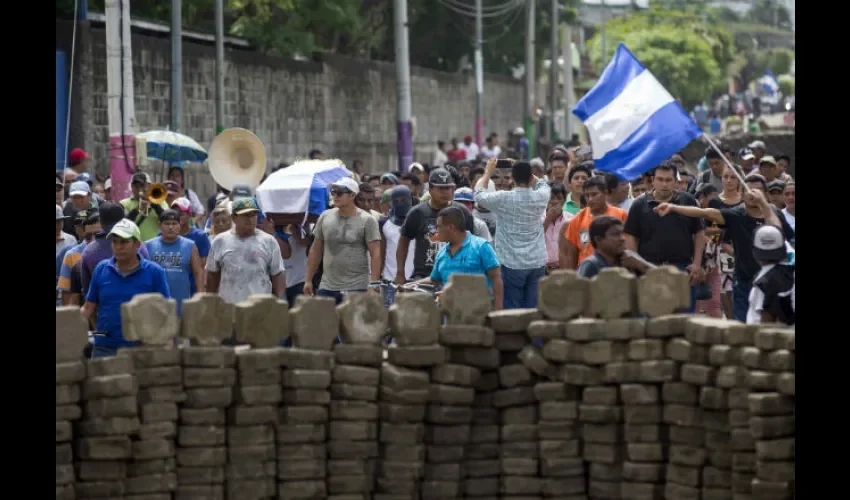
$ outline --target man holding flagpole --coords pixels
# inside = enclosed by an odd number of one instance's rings
[[[593,160],[597,170],[613,173],[622,180],[634,179],[657,167],[653,190],[656,196],[644,199],[645,210],[635,201],[630,209],[625,231],[629,235],[627,247],[640,253],[642,257],[655,264],[669,263],[689,271],[692,286],[701,281],[701,257],[705,239],[701,221],[696,222],[680,216],[676,218],[680,223],[675,234],[652,227],[662,219],[651,210],[663,201],[679,200],[682,204],[698,206],[692,196],[671,189],[677,168],[666,160],[704,133],[675,99],[621,42],[596,84],[575,106],[573,113],[584,122],[593,145]],[[668,237],[676,236],[676,255],[667,255]],[[690,311],[694,310],[694,291],[693,286]]]

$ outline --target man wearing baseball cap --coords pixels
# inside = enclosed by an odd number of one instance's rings
[[[165,271],[160,266],[149,260],[142,258],[139,252],[142,243],[140,229],[131,220],[123,219],[112,226],[108,236],[113,253],[112,257],[101,262],[94,269],[86,296],[86,300],[80,310],[87,321],[96,313],[96,324],[99,335],[95,335],[91,358],[114,356],[119,348],[137,346],[137,342],[130,342],[124,339],[121,317],[121,305],[128,302],[136,295],[148,293],[158,293],[167,299],[171,297]]]
[[[124,218],[124,209],[120,204],[110,201],[106,201],[99,206],[99,214],[102,231],[95,234],[94,240],[89,243],[85,248],[82,255],[81,275],[84,295],[88,290],[90,281],[96,267],[101,261],[107,260],[113,257],[113,251],[111,243],[108,238],[108,234],[116,224]],[[143,258],[148,258],[148,253],[145,245],[142,242],[139,251]]]
[[[181,215],[175,210],[169,209],[163,211],[159,218],[161,231],[160,235],[146,242],[150,255],[150,259],[158,264],[165,270],[167,279],[172,296],[177,303],[177,314],[181,316],[182,308],[182,301],[191,297],[198,288],[203,286],[203,268],[199,252],[193,241],[180,235],[181,223]]]
[[[147,197],[147,190],[150,183],[150,177],[145,172],[136,172],[131,179],[131,196],[125,199],[120,202],[127,213],[127,218],[132,221],[138,226],[142,236],[143,241],[154,238],[159,232],[159,214],[164,210],[168,209],[168,205],[164,201],[158,204],[152,204]]]
[[[314,294],[312,281],[321,260],[323,268],[322,278],[316,295],[333,298],[338,305],[346,292],[361,291],[379,292],[381,284],[379,277],[381,268],[380,253],[380,243],[381,239],[377,220],[368,212],[357,207],[354,200],[360,191],[358,183],[350,177],[344,177],[328,186],[333,199],[333,208],[327,210],[318,217],[313,233],[315,238],[308,255],[307,270],[305,277],[304,294],[309,296]]]
[[[57,255],[57,289],[61,296],[63,305],[80,305],[80,291],[75,291],[73,286],[76,282],[81,288],[81,267],[82,253],[90,242],[94,240],[95,234],[102,231],[98,210],[82,210],[77,213],[77,226],[81,228],[82,238],[81,242],[60,252],[61,261]]]
[[[74,219],[77,211],[92,208],[98,208],[98,202],[93,198],[90,185],[84,181],[75,181],[70,186],[68,195],[70,196],[65,202],[63,206],[63,212],[67,217],[64,228],[66,232],[71,233],[73,232]]]
[[[84,173],[88,168],[88,164],[90,159],[90,155],[80,148],[74,148],[69,155],[68,167],[65,170],[66,175],[71,175],[75,178],[80,174]]]
[[[395,281],[397,285],[405,284],[409,274],[406,270],[407,257],[411,241],[415,241],[413,264],[414,268],[411,279],[416,280],[425,278],[430,276],[437,253],[445,243],[440,241],[437,235],[437,220],[439,211],[449,206],[459,207],[464,214],[467,230],[479,236],[484,236],[474,233],[474,225],[472,215],[467,208],[460,203],[454,201],[455,182],[449,171],[443,168],[432,169],[429,175],[430,199],[418,204],[409,211],[403,225],[396,253],[397,271]]]
[[[259,209],[256,200],[250,197],[240,197],[232,201],[231,207],[233,226],[230,231],[217,235],[213,241],[206,265],[207,273],[205,283],[206,292],[219,294],[226,302],[237,304],[256,294],[272,294],[280,299],[284,297],[285,288],[284,265],[280,248],[274,237],[256,228]]]
[[[58,254],[62,248],[69,246],[77,245],[77,238],[63,230],[65,222],[68,218],[60,207],[56,206],[55,208],[56,214],[56,248],[55,252]],[[73,226],[72,231],[73,233]]]
[[[783,233],[776,226],[764,225],[755,230],[753,245],[753,256],[759,263],[761,267],[753,282],[749,297],[749,307],[746,320],[747,324],[778,323],[789,325],[795,325],[795,266],[790,264],[788,258],[788,250]]]
[[[743,148],[738,151],[738,163],[746,176],[751,173],[754,167],[755,156],[750,148]]]

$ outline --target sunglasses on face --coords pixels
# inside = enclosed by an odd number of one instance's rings
[[[345,194],[349,194],[350,192],[351,191],[343,190],[332,190],[331,193],[332,196],[341,196]]]

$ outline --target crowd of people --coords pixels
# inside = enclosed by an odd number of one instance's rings
[[[56,175],[56,243],[57,305],[78,305],[94,331],[92,357],[113,355],[119,347],[134,345],[122,336],[120,306],[139,293],[159,293],[176,301],[179,315],[182,301],[201,291],[218,294],[227,302],[238,303],[255,294],[272,294],[293,304],[298,295],[330,297],[339,304],[348,292],[381,293],[388,308],[398,292],[411,284],[442,286],[456,273],[484,275],[494,310],[537,307],[538,280],[557,269],[568,269],[590,279],[607,267],[622,267],[640,276],[654,266],[673,265],[688,273],[692,288],[689,311],[754,323],[769,322],[794,323],[795,239],[795,184],[788,174],[789,156],[769,155],[760,140],[739,151],[709,148],[689,166],[681,155],[674,155],[637,179],[627,180],[595,169],[589,145],[554,146],[548,158],[506,160],[495,133],[480,147],[467,138],[461,143],[441,144],[432,164],[412,163],[406,172],[367,173],[363,161],[353,161],[350,175],[329,184],[330,207],[313,222],[283,225],[264,215],[251,186],[239,184],[228,190],[220,187],[203,205],[200,197],[186,186],[182,167],[169,168],[166,201],[152,204],[148,194],[151,178],[141,171],[132,176],[130,198],[110,202],[110,182],[98,183],[90,173],[91,159],[83,150],[73,150],[66,170]],[[323,159],[322,151],[313,150],[310,159]]]

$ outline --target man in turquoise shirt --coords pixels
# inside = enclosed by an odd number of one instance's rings
[[[500,264],[493,247],[485,240],[466,231],[466,223],[464,214],[459,208],[451,206],[441,210],[438,214],[437,223],[437,237],[446,244],[438,251],[430,277],[414,282],[420,284],[431,284],[440,286],[448,282],[449,277],[453,274],[467,274],[484,275],[493,297],[493,310],[501,310],[503,306],[503,285],[501,277]]]

